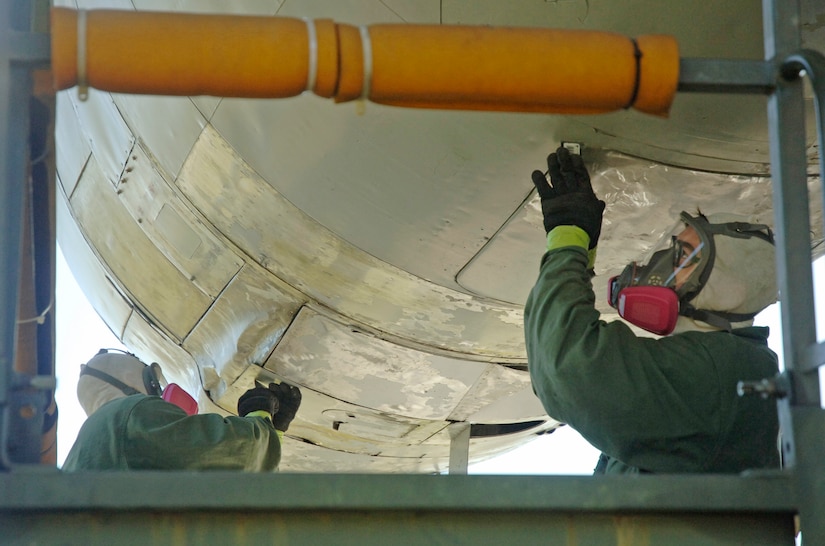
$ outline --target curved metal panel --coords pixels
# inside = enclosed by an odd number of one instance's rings
[[[82,170],[91,153],[91,148],[81,127],[73,105],[68,95],[71,91],[65,91],[56,94],[55,140],[61,143],[56,149],[56,162],[57,170],[60,174],[60,181],[66,194],[70,196],[73,191]]]
[[[117,193],[119,200],[151,243],[196,287],[212,298],[216,297],[238,271],[243,263],[240,257],[219,240],[176,194],[174,187],[167,184],[142,146],[137,144],[133,149],[117,187]]]
[[[128,319],[132,312],[132,307],[129,301],[124,298],[111,279],[109,274],[102,265],[99,258],[84,237],[76,218],[74,218],[66,196],[58,189],[56,201],[57,231],[59,235],[59,246],[74,276],[90,303],[106,325],[118,338],[122,338]]]
[[[340,239],[298,210],[258,176],[215,131],[207,127],[193,149],[177,182],[182,192],[228,238],[247,254],[287,283],[338,313],[391,336],[426,346],[484,359],[524,361],[521,307],[503,305],[473,297],[424,281],[369,255]]]
[[[316,472],[320,469],[333,469],[337,472],[418,472],[443,473],[448,467],[451,438],[447,429],[449,421],[413,418],[386,412],[347,402],[302,385],[303,398],[301,409],[285,436],[281,467],[281,472]],[[473,439],[470,443],[470,460],[474,462],[508,450],[534,436],[558,426],[554,420],[548,420],[545,424],[518,433]],[[255,379],[264,383],[290,379],[251,365],[218,402],[224,411],[233,410],[239,395],[252,386]]]
[[[138,313],[133,313],[130,317],[122,337],[123,345],[145,362],[156,362],[160,364],[165,378],[168,382],[177,383],[201,404],[204,397],[199,370],[192,357],[165,333],[155,327],[151,323]]]
[[[589,168],[594,189],[607,204],[595,267],[597,275],[594,279],[599,309],[606,314],[616,314],[606,303],[606,279],[619,272],[630,261],[638,258],[656,243],[682,210],[693,213],[699,209],[707,213],[735,210],[738,214],[758,216],[767,224],[772,224],[772,185],[769,177],[728,175],[683,169],[651,162],[617,153],[586,149],[583,153]],[[488,298],[516,303],[525,301],[536,277],[543,246],[540,202],[537,196],[532,197],[458,275],[457,281],[469,291]],[[821,211],[812,211],[811,231],[816,240],[822,238]],[[809,183],[814,197],[822,193],[815,177]],[[817,256],[825,250],[820,248],[814,251]]]
[[[95,156],[89,161],[72,198],[71,204],[78,221],[91,245],[96,249],[102,262],[111,270],[122,286],[153,322],[170,332],[176,339],[183,339],[196,323],[211,303],[211,299],[191,283],[189,278],[176,269],[146,236],[135,221],[123,206],[117,194],[98,165]]]
[[[204,380],[204,387],[215,400],[222,397],[228,385],[232,385],[247,368],[261,366],[281,339],[298,311],[306,300],[303,295],[260,268],[247,264],[239,271],[185,340],[183,346],[197,362]]]
[[[111,96],[125,121],[134,133],[140,135],[141,143],[144,148],[151,151],[152,158],[159,164],[166,179],[172,180],[176,177],[183,162],[206,122],[203,116],[190,99],[183,97],[165,97],[115,94]]]
[[[364,251],[417,276],[458,291],[454,276],[485,244],[534,188],[529,178],[531,153],[541,162],[541,143],[546,129],[541,117],[528,118],[514,114],[466,113],[409,110],[370,104],[360,116],[352,105],[337,105],[309,96],[275,102],[224,99],[211,120],[215,128],[247,163],[271,186],[302,211],[341,238]],[[523,169],[515,172],[512,166],[522,161]]]
[[[279,345],[263,366],[287,380],[340,399],[353,402],[385,413],[429,419],[447,420],[454,409],[481,377],[487,367],[496,365],[480,362],[470,362],[427,353],[397,345],[370,335],[355,328],[326,318],[307,308],[303,308]]]
[[[116,184],[121,174],[134,144],[135,138],[122,118],[109,94],[90,89],[87,101],[79,101],[75,93],[70,90],[68,94],[77,114],[81,126],[90,144],[91,149],[102,173],[112,185]]]

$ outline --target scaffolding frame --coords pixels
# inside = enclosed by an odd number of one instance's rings
[[[46,0],[8,0],[0,7],[0,320],[0,528],[12,544],[71,540],[86,543],[109,543],[129,535],[136,542],[176,543],[196,540],[207,543],[244,542],[383,543],[402,532],[407,543],[473,543],[504,539],[566,545],[571,538],[589,544],[723,544],[744,543],[791,544],[794,514],[799,513],[805,543],[825,545],[825,519],[816,510],[825,504],[825,465],[818,459],[825,451],[825,412],[821,407],[818,369],[825,364],[825,343],[817,343],[811,264],[803,86],[804,76],[811,81],[816,106],[821,182],[825,185],[825,58],[820,52],[801,49],[799,0],[762,0],[766,60],[681,59],[679,92],[764,94],[767,98],[777,249],[777,266],[786,371],[752,389],[776,398],[781,427],[784,470],[733,476],[718,475],[569,477],[374,475],[330,475],[150,472],[65,474],[32,458],[38,452],[42,420],[31,419],[25,410],[40,399],[31,393],[47,387],[51,379],[15,372],[17,313],[24,194],[30,161],[27,144],[34,69],[49,67],[49,33],[37,29],[36,11],[49,6]]]

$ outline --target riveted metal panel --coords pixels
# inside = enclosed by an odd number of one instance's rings
[[[556,140],[570,140],[586,142],[588,146],[611,149],[669,164],[692,166],[703,170],[767,175],[769,143],[763,97],[704,94],[678,94],[667,120],[651,116],[642,116],[628,111],[596,116],[555,116],[552,122],[552,133]],[[762,44],[760,0],[737,0],[726,3],[724,11],[713,3],[687,4],[650,3],[644,0],[617,2],[597,2],[585,0],[558,2],[507,0],[444,0],[442,11],[443,24],[482,24],[614,31],[631,37],[656,33],[673,35],[678,40],[681,57],[762,59]]]
[[[125,121],[135,134],[139,134],[145,149],[149,150],[167,180],[174,180],[188,153],[207,121],[191,101],[185,97],[169,97],[113,94],[113,99]]]
[[[146,236],[123,206],[116,193],[97,164],[96,155],[89,162],[72,198],[72,207],[85,235],[99,254],[101,260],[118,280],[119,284],[139,302],[141,310],[156,324],[165,329],[178,339],[184,338],[211,303],[211,299],[196,287],[170,263]]]
[[[79,101],[75,90],[69,90],[68,95],[77,113],[80,125],[88,140],[93,154],[101,172],[112,185],[116,184],[119,179],[134,143],[135,138],[122,118],[109,93],[89,89],[87,101]]]
[[[516,370],[500,365],[491,365],[486,367],[484,372],[449,416],[449,420],[488,424],[520,422],[549,419],[543,407],[533,392],[528,372],[524,369]]]
[[[149,240],[193,285],[214,299],[238,271],[243,263],[242,259],[222,240],[215,236],[178,195],[173,187],[163,179],[141,145],[135,145],[117,186],[120,201]]]

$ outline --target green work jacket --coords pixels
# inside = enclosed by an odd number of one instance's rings
[[[155,396],[137,394],[110,401],[102,406],[85,421],[62,467],[63,471],[100,470],[222,470],[276,471],[281,457],[280,439],[270,419],[262,417],[226,417],[216,414],[200,414],[189,416],[180,408]]]
[[[736,473],[749,469],[777,468],[780,463],[777,444],[778,422],[775,402],[755,396],[737,396],[738,381],[771,378],[778,372],[777,356],[767,346],[768,327],[750,327],[727,332],[686,332],[656,339],[638,336],[620,320],[608,323],[600,319],[588,269],[588,252],[582,247],[570,246],[548,251],[542,259],[539,277],[529,296],[525,309],[525,334],[529,370],[534,390],[551,417],[569,424],[608,458],[606,472],[709,473]]]

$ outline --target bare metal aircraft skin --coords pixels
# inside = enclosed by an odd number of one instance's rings
[[[735,211],[772,223],[765,97],[678,94],[668,120],[629,111],[597,116],[562,116],[402,109],[371,104],[336,104],[308,95],[282,101],[125,95],[92,91],[84,102],[70,89],[57,97],[58,238],[69,265],[98,313],[122,342],[144,360],[160,362],[169,376],[199,398],[202,410],[233,413],[238,396],[259,380],[285,380],[302,386],[304,403],[286,438],[282,471],[391,472],[444,472],[448,467],[452,423],[471,423],[470,461],[486,459],[557,427],[533,394],[527,374],[522,328],[523,304],[537,272],[545,240],[540,210],[529,175],[562,140],[582,142],[596,192],[608,203],[593,286],[606,321],[615,319],[605,302],[606,279],[653,244],[682,210]],[[389,22],[555,27],[611,30],[628,35],[665,32],[678,38],[681,57],[763,58],[759,0],[679,6],[663,2],[453,0],[172,2],[112,0],[56,3],[80,8],[169,9],[332,19],[353,24]],[[811,0],[802,3],[807,46],[825,50],[825,29]],[[822,241],[822,208],[811,212],[815,240]],[[812,203],[822,204],[819,180],[811,176]],[[809,134],[811,173],[818,160],[814,134]]]

